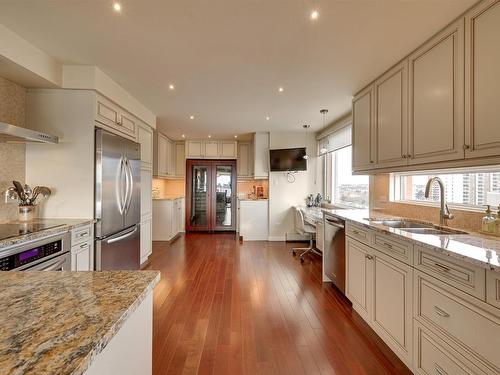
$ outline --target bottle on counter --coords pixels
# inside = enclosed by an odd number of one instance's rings
[[[490,206],[491,205],[487,205],[487,209],[485,210],[486,216],[483,217],[482,222],[482,231],[484,232],[491,233],[495,233],[495,225],[496,219],[492,216],[492,212]]]

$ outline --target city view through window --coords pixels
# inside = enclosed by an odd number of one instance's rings
[[[448,203],[472,206],[482,206],[488,204],[495,206],[500,203],[500,172],[498,167],[494,171],[478,173],[468,173],[413,175],[414,176],[394,175],[394,183],[400,185],[395,187],[395,191],[400,193],[395,195],[395,200],[432,201],[439,201],[440,197],[439,188],[436,183],[433,185],[429,199],[425,199],[425,188],[428,180],[432,177],[437,176],[441,178],[445,186],[445,196]]]

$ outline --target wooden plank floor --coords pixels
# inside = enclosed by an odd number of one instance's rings
[[[149,269],[161,270],[162,277],[154,293],[153,371],[155,375],[166,374],[405,374],[411,373],[357,315],[343,296],[329,285],[320,283],[320,258],[309,258],[303,265],[288,253],[293,244],[281,242],[246,242],[240,245],[233,234],[190,234],[179,238],[172,243],[154,242]]]

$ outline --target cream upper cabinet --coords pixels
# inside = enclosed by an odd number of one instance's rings
[[[353,118],[352,131],[353,137],[352,141],[353,145],[353,171],[371,169],[375,166],[376,158],[375,151],[373,145],[374,137],[371,135],[375,132],[374,125],[374,86],[370,85],[354,97],[352,104]]]
[[[96,98],[95,120],[105,128],[109,130],[131,139],[136,139],[138,128],[137,124],[140,121],[131,114],[113,102],[98,94]]]
[[[465,158],[472,158],[486,156],[500,156],[500,118],[498,109],[500,94],[500,0],[490,0],[482,2],[466,14],[465,22],[466,38],[465,44],[466,48],[466,107]]]
[[[174,144],[175,168],[175,176],[178,177],[184,177],[185,175],[186,160],[185,153],[185,142],[175,142]]]
[[[237,157],[237,142],[233,141],[226,141],[222,140],[224,141],[220,141],[220,157],[223,158],[233,159]]]
[[[188,140],[190,141],[186,141],[186,158],[199,158],[203,157],[203,141],[199,140]]]
[[[157,177],[170,178],[174,178],[176,173],[175,160],[175,146],[174,142],[167,137],[161,133],[155,131],[154,136],[154,153],[153,157],[154,161],[153,166],[153,175]]]
[[[205,141],[204,144],[204,157],[207,158],[217,158],[220,156],[219,153],[219,142],[215,140],[213,141]]]
[[[151,128],[146,125],[138,125],[138,142],[141,146],[141,162],[143,166],[147,165],[151,166],[153,161],[153,132]]]
[[[238,142],[238,151],[237,168],[237,172],[238,178],[253,178],[252,167],[252,144],[249,142]]]
[[[409,156],[408,164],[418,164],[460,159],[464,158],[464,63],[464,20],[460,19],[433,38],[409,56]]]
[[[253,151],[253,172],[254,178],[266,179],[269,178],[269,133],[265,132],[259,132],[254,134]]]
[[[404,60],[386,73],[374,83],[375,111],[375,128],[377,163],[377,167],[390,167],[407,165],[407,109],[408,99],[407,95],[408,73],[408,61]]]

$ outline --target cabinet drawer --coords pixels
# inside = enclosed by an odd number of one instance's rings
[[[435,282],[419,272],[416,277],[417,297],[415,314],[417,319],[434,327],[444,335],[450,337],[449,341],[450,345],[459,347],[465,345],[467,351],[473,354],[483,362],[491,365],[494,370],[500,373],[500,358],[498,348],[500,348],[500,319],[475,306],[463,299],[439,286],[439,282]]]
[[[366,227],[356,225],[349,222],[347,223],[346,224],[346,234],[356,240],[368,245],[370,244],[369,233],[369,229],[365,228]]]
[[[71,244],[72,246],[88,241],[93,238],[92,237],[92,227],[93,226],[89,225],[88,226],[80,227],[76,228],[71,231]]]
[[[500,272],[491,271],[487,271],[486,299],[489,304],[495,307],[500,309]]]
[[[415,361],[414,363],[416,372],[420,374],[455,375],[466,375],[479,374],[484,375],[489,373],[480,369],[461,355],[447,346],[445,342],[417,322],[415,322]]]
[[[415,246],[415,254],[414,267],[433,276],[442,281],[459,289],[460,290],[484,301],[485,299],[485,269],[445,256],[439,255],[434,251],[423,248],[419,246]]]
[[[105,124],[110,126],[114,126],[118,123],[119,117],[118,110],[114,108],[110,105],[101,100],[98,100],[97,105],[97,120]]]
[[[411,265],[413,264],[413,244],[403,241],[399,241],[390,236],[379,233],[374,233],[373,242],[373,247],[380,251],[405,263]]]
[[[122,132],[135,136],[136,134],[136,121],[130,116],[124,113],[120,113],[118,124]]]

